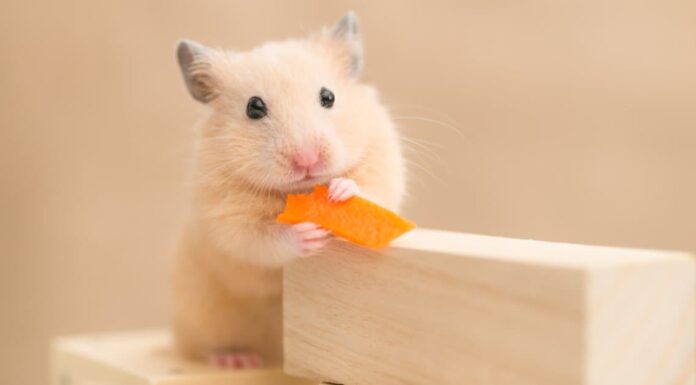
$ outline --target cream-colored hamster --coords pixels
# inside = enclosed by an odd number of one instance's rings
[[[287,192],[309,191],[315,184],[329,184],[332,199],[340,201],[359,193],[392,210],[398,210],[405,190],[405,173],[399,138],[392,121],[373,88],[357,81],[363,62],[361,40],[355,15],[349,12],[334,26],[306,39],[267,43],[248,52],[222,51],[184,40],[178,44],[177,56],[187,88],[194,98],[208,107],[208,113],[198,131],[192,213],[182,235],[173,281],[174,331],[177,344],[183,354],[200,359],[211,359],[218,365],[239,368],[278,363],[282,360],[281,309],[281,268],[286,263],[315,253],[331,245],[329,232],[312,223],[302,223],[292,226],[276,223],[275,216],[283,209]]]

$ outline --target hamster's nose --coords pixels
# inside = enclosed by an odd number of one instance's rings
[[[300,171],[311,172],[318,165],[319,161],[319,155],[317,150],[311,149],[301,149],[296,152],[293,157],[293,165],[296,169]]]

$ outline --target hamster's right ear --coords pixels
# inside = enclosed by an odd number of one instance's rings
[[[357,17],[354,11],[349,11],[333,26],[324,31],[324,38],[328,38],[331,49],[336,55],[341,62],[344,70],[350,77],[358,77],[363,67],[363,48],[361,35],[359,30]]]
[[[211,65],[209,60],[211,53],[210,49],[198,43],[188,40],[179,40],[177,48],[177,58],[184,80],[189,92],[193,98],[203,103],[207,103],[214,99],[218,96],[215,85],[215,80],[211,73]]]

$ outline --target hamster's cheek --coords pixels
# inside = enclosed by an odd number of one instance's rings
[[[341,137],[334,132],[331,133],[326,135],[325,134],[321,150],[323,152],[322,156],[325,160],[326,166],[326,172],[329,174],[336,174],[343,168],[346,162],[345,157],[346,153],[345,146]]]

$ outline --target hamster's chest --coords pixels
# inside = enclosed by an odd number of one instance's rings
[[[286,199],[286,195],[282,194],[265,194],[262,192],[254,194],[233,194],[223,203],[231,214],[261,219],[274,219],[284,208]]]

